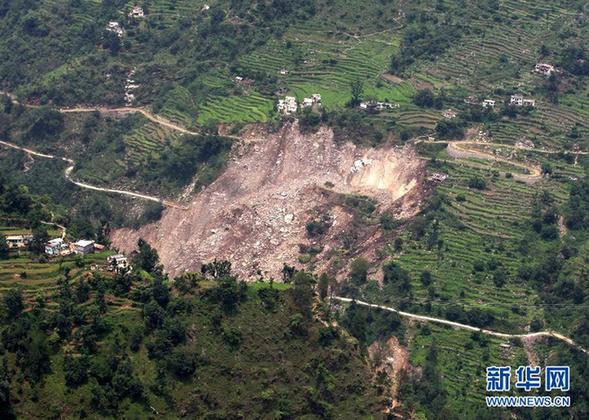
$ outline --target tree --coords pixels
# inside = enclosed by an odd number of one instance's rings
[[[468,182],[468,187],[473,188],[480,190],[484,190],[486,187],[486,181],[482,178],[478,176],[477,176],[470,178]]]
[[[20,315],[24,308],[24,305],[22,291],[20,288],[13,288],[8,290],[4,296],[3,301],[7,316],[11,320],[16,318]]]
[[[426,270],[424,270],[421,275],[422,284],[426,287],[428,287],[432,282],[432,276],[430,271]]]
[[[6,237],[2,234],[0,234],[0,259],[5,259],[8,257],[9,253],[9,249],[8,244],[6,240]]]
[[[428,89],[422,89],[417,92],[413,98],[413,101],[415,105],[422,107],[432,107],[434,104],[434,95],[432,91]]]
[[[11,384],[6,358],[2,358],[0,366],[0,418],[14,418],[12,411],[10,397],[10,382]]]
[[[163,325],[164,320],[165,316],[165,312],[160,305],[159,305],[154,301],[150,301],[144,305],[143,310],[143,316],[147,330],[152,330],[159,327]]]
[[[411,289],[410,276],[408,272],[404,269],[394,262],[389,262],[383,267],[383,271],[384,275],[383,280],[385,284],[393,284],[397,286],[400,291],[407,292]]]
[[[159,257],[156,250],[149,245],[144,239],[140,238],[138,241],[138,250],[134,256],[134,264],[138,267],[150,273],[155,273],[156,271],[160,271],[158,265],[159,261]]]
[[[353,261],[351,265],[350,276],[350,280],[354,285],[359,286],[363,285],[367,280],[367,275],[369,267],[368,261],[363,258],[358,258]]]
[[[208,275],[215,279],[220,279],[231,275],[231,262],[224,260],[219,260],[219,262],[216,258],[213,262],[207,264],[203,264],[201,268],[202,274],[206,276]]]
[[[47,229],[42,225],[41,225],[33,229],[33,237],[29,245],[30,251],[36,254],[40,254],[44,252],[45,248],[45,244],[49,241],[49,235]]]
[[[294,302],[300,311],[307,319],[311,317],[311,309],[313,297],[313,286],[315,283],[315,279],[311,274],[301,271],[294,275],[293,280],[294,287],[291,291]]]
[[[329,284],[330,280],[327,274],[323,273],[319,278],[318,287],[319,295],[322,300],[325,300],[328,294]]]
[[[498,268],[493,274],[493,281],[496,287],[500,288],[506,283],[507,277],[505,272],[502,268]]]
[[[360,104],[362,95],[363,95],[363,82],[359,80],[356,80],[351,83],[351,99],[349,103],[349,107],[354,107]]]

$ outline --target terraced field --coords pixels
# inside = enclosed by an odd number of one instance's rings
[[[273,99],[264,97],[256,93],[252,93],[245,96],[212,96],[207,98],[201,109],[198,119],[198,124],[205,124],[210,121],[224,123],[251,122],[266,122],[272,118],[274,105]]]
[[[393,259],[410,273],[413,297],[412,302],[423,305],[430,302],[433,308],[431,313],[444,314],[449,306],[458,305],[465,309],[483,308],[494,314],[502,330],[523,331],[533,318],[543,319],[543,308],[538,303],[538,297],[533,287],[516,279],[518,269],[524,261],[519,250],[520,242],[529,230],[527,223],[535,197],[542,189],[549,190],[559,204],[567,198],[566,190],[558,180],[544,180],[532,186],[493,173],[482,160],[479,165],[470,160],[450,160],[446,162],[443,170],[450,176],[437,189],[449,199],[444,207],[450,216],[439,222],[437,245],[428,250],[421,241],[415,242],[408,233],[403,234],[403,250],[399,253],[391,252]],[[499,288],[493,281],[494,269],[487,268],[491,263],[507,273],[507,283]],[[563,176],[578,176],[581,169],[571,165],[560,163],[557,170]],[[482,191],[469,188],[469,180],[474,177],[481,177],[487,180],[487,189]],[[421,273],[426,270],[432,273],[434,295],[430,288],[421,282]],[[374,301],[386,302],[393,296],[388,292],[369,296]],[[475,269],[478,264],[483,269]]]
[[[163,107],[158,114],[178,125],[190,129],[194,128],[196,124],[197,106],[192,95],[189,90],[181,86],[176,86],[174,90],[167,95],[167,99]]]
[[[178,132],[162,126],[152,121],[146,120],[144,124],[128,133],[124,138],[128,157],[131,161],[140,162],[146,157],[152,154],[158,155],[162,149],[163,146],[179,139],[181,136]]]
[[[390,56],[399,44],[392,30],[383,31],[375,35],[357,37],[329,32],[319,22],[311,22],[307,26],[292,28],[287,32],[282,40],[273,40],[242,59],[240,63],[246,70],[262,72],[279,77],[281,82],[289,92],[295,95],[299,100],[314,93],[321,93],[324,106],[328,109],[344,106],[350,98],[350,84],[356,80],[364,81],[364,96],[406,104],[415,91],[413,84],[406,82],[397,84],[388,82],[379,77],[387,69]],[[288,75],[280,75],[281,68],[289,71]]]
[[[512,370],[516,369],[518,365],[528,363],[524,349],[519,341],[510,342],[494,337],[484,337],[480,340],[475,340],[471,332],[456,330],[441,325],[428,325],[427,328],[417,329],[410,356],[411,363],[422,367],[432,346],[435,346],[440,373],[443,378],[444,389],[448,394],[448,402],[458,411],[463,410],[466,402],[473,407],[484,405],[485,387],[485,370],[487,366],[512,366]]]
[[[63,277],[65,267],[69,268],[73,280],[87,272],[91,265],[103,266],[108,255],[114,254],[110,251],[86,255],[80,260],[74,256],[52,259],[46,261],[42,261],[25,251],[21,251],[19,255],[14,255],[8,259],[4,260],[0,260],[0,294],[16,286],[21,286],[27,298],[32,299],[39,295],[45,295],[49,294],[56,289],[58,280]]]

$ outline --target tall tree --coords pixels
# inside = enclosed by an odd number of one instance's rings
[[[363,93],[363,84],[361,80],[356,80],[351,83],[351,99],[350,104],[349,102],[350,107],[354,107],[358,105],[360,103]]]

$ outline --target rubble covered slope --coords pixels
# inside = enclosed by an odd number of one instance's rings
[[[335,198],[350,194],[368,196],[378,203],[378,211],[394,208],[395,213],[402,217],[412,216],[417,211],[424,173],[424,163],[417,158],[411,148],[366,149],[350,143],[336,144],[331,130],[323,127],[315,134],[301,134],[296,123],[285,125],[278,133],[250,133],[237,148],[226,170],[217,180],[195,196],[187,210],[171,208],[166,210],[159,222],[144,226],[138,230],[120,229],[112,232],[113,245],[124,251],[131,251],[141,236],[156,248],[167,271],[172,275],[199,269],[201,264],[217,258],[232,260],[235,273],[250,279],[262,274],[279,279],[284,263],[300,267],[298,260],[300,246],[319,246],[323,253],[336,249],[354,216]],[[306,227],[308,220],[321,218],[328,226],[328,231],[319,237],[308,238]],[[355,249],[364,249],[369,255],[372,251],[368,245],[378,233],[374,230],[368,235],[360,236],[360,242]]]

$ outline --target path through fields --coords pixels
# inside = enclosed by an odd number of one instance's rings
[[[152,196],[135,192],[100,187],[77,181],[72,178],[71,174],[75,166],[75,161],[71,159],[38,152],[31,149],[8,142],[0,140],[0,145],[16,149],[35,156],[51,159],[61,160],[69,164],[64,171],[64,175],[67,180],[81,188],[97,191],[122,195],[138,198],[159,203],[165,206],[182,209],[186,209],[186,207],[176,204],[167,200]]]
[[[354,302],[359,305],[397,313],[401,316],[419,321],[430,322],[446,325],[461,329],[480,332],[484,334],[508,339],[514,338],[552,337],[562,341],[584,353],[589,354],[587,350],[570,338],[553,331],[543,331],[521,334],[511,334],[498,332],[469,325],[434,317],[415,314],[401,311],[391,307],[369,303],[344,297],[332,296],[331,299],[343,302],[350,303]]]

